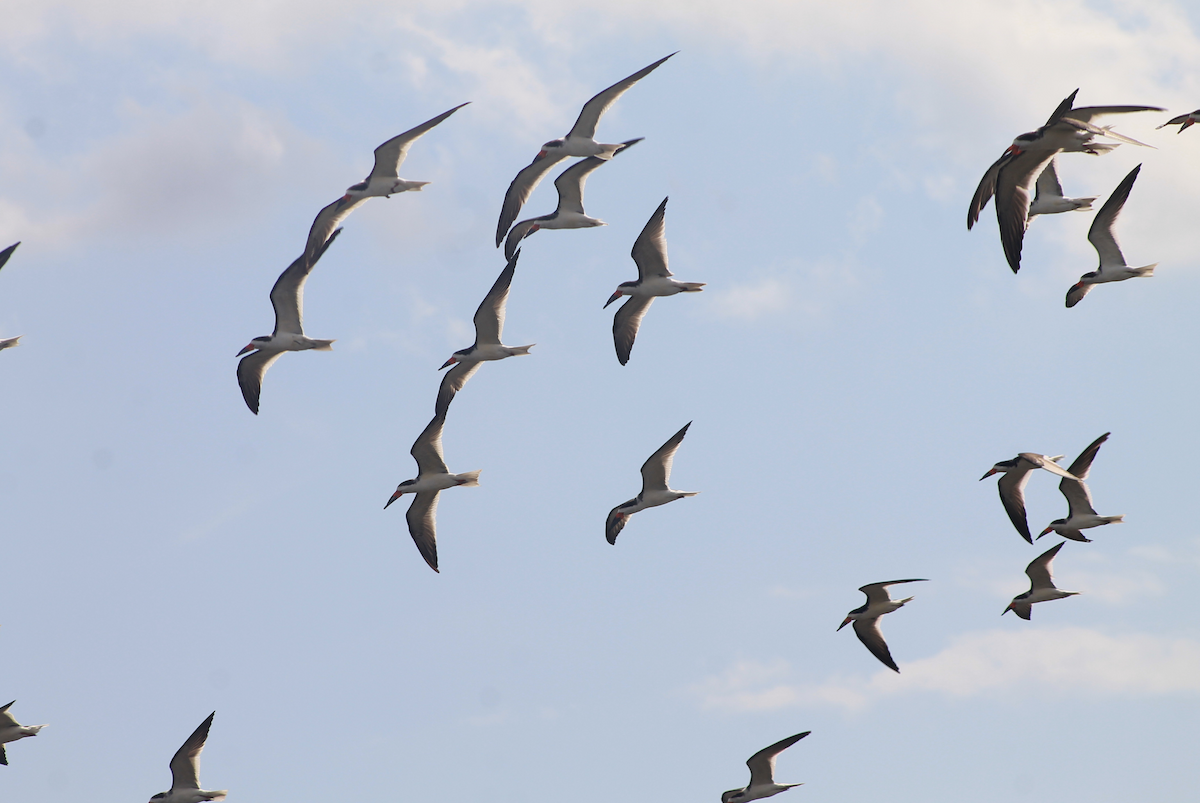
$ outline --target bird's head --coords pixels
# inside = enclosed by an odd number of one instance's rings
[[[630,282],[626,282],[621,284],[620,284],[604,306],[605,308],[623,296],[629,294],[626,290],[636,283]]]
[[[249,352],[260,349],[268,342],[271,340],[271,336],[261,336],[255,338],[235,356],[241,356]]]
[[[853,621],[854,617],[848,615],[840,625],[837,629],[839,631],[848,624],[849,624]]]
[[[385,509],[407,492],[412,492],[408,489],[417,481],[413,480],[406,480],[398,485],[395,491],[388,501],[385,505]]]
[[[544,143],[535,160],[538,159],[545,158],[548,154],[556,152],[564,147],[564,139],[556,139]]]

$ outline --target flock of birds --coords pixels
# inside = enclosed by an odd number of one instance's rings
[[[442,455],[442,435],[450,404],[482,363],[528,354],[533,345],[507,346],[502,343],[506,303],[524,240],[541,229],[589,228],[606,224],[584,213],[583,194],[587,176],[642,139],[606,144],[594,140],[599,119],[623,93],[675,55],[670,54],[591,97],[566,136],[546,142],[530,164],[517,173],[504,198],[496,233],[496,247],[504,246],[506,265],[474,313],[475,343],[454,353],[440,368],[450,368],[439,384],[433,416],[410,449],[418,468],[417,477],[400,483],[384,508],[406,494],[415,495],[406,516],[410,534],[429,567],[438,572],[435,516],[440,491],[453,487],[478,485],[479,470],[451,474]],[[1019,271],[1024,234],[1033,217],[1091,208],[1095,198],[1065,198],[1055,164],[1059,153],[1105,154],[1121,143],[1146,145],[1093,122],[1104,115],[1164,110],[1149,106],[1104,106],[1073,108],[1076,93],[1069,95],[1040,129],[1020,136],[986,172],[969,206],[968,230],[994,195],[1004,255],[1014,273]],[[371,173],[315,216],[302,254],[283,271],[269,293],[276,319],[273,334],[254,338],[238,355],[237,379],[247,407],[257,416],[265,371],[287,351],[330,350],[334,341],[306,337],[302,324],[303,288],[308,275],[342,231],[341,225],[351,211],[369,198],[420,190],[430,182],[403,180],[398,171],[414,143],[467,104],[461,104],[379,145]],[[1124,520],[1122,516],[1099,516],[1085,480],[1109,432],[1094,440],[1066,470],[1057,464],[1064,457],[1025,452],[994,465],[981,479],[1000,473],[999,496],[1011,523],[1025,541],[1035,543],[1027,521],[1024,491],[1037,468],[1060,477],[1059,489],[1068,501],[1068,517],[1052,521],[1036,538],[1053,532],[1068,540],[1091,542],[1081,531]],[[702,290],[704,283],[674,281],[667,260],[664,198],[634,242],[631,254],[638,269],[638,280],[620,283],[604,306],[628,296],[613,318],[615,354],[622,365],[628,362],[641,321],[655,298]],[[1154,266],[1129,267],[1112,230],[1141,169],[1138,165],[1121,182],[1097,213],[1087,236],[1101,258],[1097,270],[1085,274],[1067,291],[1066,307],[1073,307],[1097,284],[1153,275]],[[605,525],[606,540],[613,545],[633,513],[697,494],[668,487],[673,460],[692,422],[687,423],[650,456],[641,467],[642,491],[610,510]],[[888,587],[927,580],[916,578],[871,583],[861,587],[867,602],[847,614],[838,631],[850,623],[861,642],[884,666],[900,671],[881,632],[878,618],[899,609],[914,598],[892,599]],[[172,788],[150,798],[161,803],[195,803],[226,798],[226,790],[202,790],[198,778],[199,759],[216,712],[212,713],[191,734],[170,760]],[[770,796],[798,785],[774,782],[776,756],[811,733],[806,730],[759,750],[746,762],[752,776],[748,786],[722,793],[721,803],[740,803]],[[1028,621],[1033,604],[1078,594],[1054,587],[1050,566],[1065,540],[1035,558],[1026,569],[1031,589],[1015,596],[1005,609]],[[514,222],[537,185],[555,164],[569,158],[580,158],[556,178],[558,205],[553,213]],[[0,764],[8,764],[4,744],[37,734],[45,725],[21,726],[9,711],[13,703],[0,707]],[[1180,125],[1180,133],[1200,120],[1200,109],[1158,126]],[[20,243],[0,251],[1,269]],[[19,337],[0,339],[0,350],[17,345]]]

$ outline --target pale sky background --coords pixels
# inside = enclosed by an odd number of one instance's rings
[[[24,335],[21,347],[0,353],[1,696],[21,722],[51,727],[9,747],[0,798],[13,802],[142,801],[169,786],[168,758],[214,708],[200,779],[236,801],[426,800],[441,803],[708,801],[746,783],[748,755],[798,730],[814,732],[779,758],[777,779],[806,784],[778,801],[1186,800],[1195,795],[1200,721],[1200,528],[1195,521],[1200,131],[1153,128],[1200,105],[1200,10],[1186,2],[777,2],[439,3],[273,1],[68,3],[6,2],[0,38],[0,246],[23,242],[0,276],[0,337]],[[537,343],[530,356],[484,366],[451,406],[444,441],[451,471],[482,470],[480,487],[445,491],[438,511],[440,576],[423,563],[389,494],[416,471],[408,449],[431,417],[441,363],[472,341],[471,315],[505,262],[492,243],[504,189],[544,141],[564,134],[593,93],[677,49],[680,53],[627,93],[600,123],[599,140],[647,139],[589,179],[585,205],[607,228],[541,232],[526,241],[509,300],[505,343]],[[1145,164],[1117,228],[1131,264],[1160,263],[1155,278],[1099,287],[1068,311],[1065,290],[1096,263],[1083,213],[1036,219],[1018,277],[1005,265],[991,205],[972,233],[963,224],[975,183],[1017,134],[1036,128],[1076,86],[1079,105],[1146,103],[1170,110],[1105,121],[1156,147],[1063,157],[1058,170],[1068,195],[1106,197],[1133,165]],[[305,329],[335,350],[285,355],[266,376],[260,417],[246,410],[235,379],[238,349],[273,326],[268,290],[299,252],[315,213],[368,173],[377,144],[466,100],[472,102],[414,146],[401,174],[430,187],[359,207],[306,286]],[[1107,430],[1090,482],[1100,513],[1128,518],[1059,553],[1056,581],[1081,596],[1035,606],[1031,623],[999,614],[1028,584],[1024,566],[1058,538],[1025,545],[1005,517],[986,469],[1022,450],[1073,456]],[[706,291],[655,302],[626,368],[614,358],[607,296],[637,273],[628,250],[664,196],[671,269]],[[638,492],[640,463],[689,419],[671,485],[701,495],[636,515],[612,548],[602,534],[607,511]],[[840,623],[865,583],[913,576],[915,601],[881,621],[902,675],[884,669]],[[1027,495],[1034,532],[1067,512],[1054,477],[1033,476]],[[551,212],[556,196],[547,179],[521,217]]]

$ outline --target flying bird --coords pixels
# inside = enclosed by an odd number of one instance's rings
[[[534,344],[523,346],[504,346],[501,341],[506,312],[506,303],[520,251],[518,250],[509,261],[479,306],[473,318],[477,338],[472,346],[455,352],[438,370],[453,366],[442,379],[434,409],[437,415],[444,416],[455,395],[480,366],[481,362],[498,360],[513,356],[526,355]]]
[[[751,773],[750,783],[744,788],[726,791],[721,796],[722,803],[741,803],[772,796],[786,790],[803,784],[779,784],[774,781],[775,760],[779,753],[809,735],[812,731],[807,731],[786,738],[759,751],[746,761]]]
[[[210,791],[202,790],[199,785],[198,775],[200,754],[204,747],[215,712],[209,715],[176,752],[170,763],[172,778],[172,786],[170,791],[154,794],[149,803],[198,803],[202,801],[225,800],[228,790]]]
[[[1063,455],[1049,456],[1032,453],[1020,453],[1013,459],[996,463],[979,481],[997,473],[1004,473],[998,483],[999,495],[1003,505],[1011,521],[1018,532],[1026,541],[1032,544],[1034,540],[1028,527],[1024,496],[1024,490],[1033,471],[1040,468],[1063,477],[1074,479],[1073,475],[1057,465],[1057,461],[1062,459]]]
[[[0,269],[4,266],[17,248],[22,243],[18,242],[0,251]],[[0,350],[1,350],[19,345],[19,341],[22,336],[17,336],[10,338],[0,339]]]
[[[1038,215],[1061,213],[1071,211],[1090,211],[1095,197],[1081,198],[1065,198],[1057,173],[1055,156],[1048,164],[1037,179],[1035,186],[1036,193],[1028,212],[1028,220]]]
[[[600,118],[623,93],[671,57],[673,53],[620,81],[597,94],[586,103],[573,127],[565,137],[545,143],[529,165],[520,171],[511,183],[504,200],[496,232],[496,247],[500,245],[530,194],[554,164],[566,158],[595,156],[602,159],[609,159],[623,148],[640,139],[618,144],[599,144],[594,139],[596,127]]]
[[[853,629],[860,640],[876,658],[886,666],[899,673],[899,669],[892,657],[880,629],[878,620],[880,616],[895,611],[915,598],[911,597],[900,600],[892,600],[887,590],[889,586],[904,583],[928,581],[924,579],[906,579],[869,584],[858,589],[866,595],[867,601],[864,605],[849,612],[837,630],[853,622]]]
[[[1077,90],[1061,103],[1045,125],[1035,131],[1019,135],[983,176],[969,207],[966,226],[971,229],[989,200],[995,194],[996,210],[1003,248],[1009,265],[1014,273],[1018,272],[1034,182],[1058,152],[1085,152],[1095,155],[1109,151],[1114,145],[1095,141],[1095,137],[1101,136],[1133,144],[1145,144],[1115,132],[1109,127],[1100,128],[1090,121],[1100,115],[1162,109],[1146,106],[1104,106],[1071,109]]]
[[[1190,126],[1200,121],[1200,109],[1190,113],[1178,116],[1157,127],[1159,129],[1169,125],[1178,124],[1182,124],[1177,133],[1181,133]]]
[[[619,362],[623,365],[627,364],[641,321],[655,297],[701,291],[705,283],[673,281],[668,266],[665,233],[665,208],[668,201],[665,197],[634,243],[631,253],[639,272],[638,280],[621,283],[606,303],[605,308],[623,296],[630,296],[629,300],[619,308],[614,317],[613,330],[615,348]]]
[[[1095,285],[1101,283],[1121,281],[1135,277],[1152,276],[1157,263],[1141,267],[1129,267],[1121,250],[1113,229],[1141,168],[1140,163],[1121,182],[1097,213],[1089,230],[1088,238],[1099,255],[1099,268],[1081,276],[1080,281],[1067,290],[1065,305],[1070,308],[1078,304]]]
[[[418,466],[418,477],[400,483],[386,504],[385,509],[406,493],[413,493],[415,497],[406,514],[409,531],[422,556],[435,572],[439,572],[436,543],[436,509],[440,491],[457,486],[477,487],[480,470],[457,474],[449,473],[443,458],[442,445],[442,433],[445,420],[445,413],[435,415],[415,441],[410,451]]]
[[[330,351],[334,340],[315,340],[304,335],[302,323],[303,288],[310,272],[342,230],[338,229],[323,243],[311,261],[304,255],[298,258],[279,276],[270,293],[270,299],[275,312],[275,328],[272,335],[256,337],[239,352],[237,356],[253,352],[240,361],[237,370],[237,378],[246,404],[254,414],[258,414],[262,383],[266,370],[286,351],[316,350]]]
[[[641,469],[643,484],[642,491],[634,498],[613,508],[608,515],[606,522],[606,537],[609,543],[615,545],[615,541],[631,515],[647,508],[662,505],[684,497],[696,496],[699,492],[686,492],[670,489],[668,485],[674,456],[691,424],[687,423],[646,460]]]
[[[589,174],[608,160],[593,156],[580,161],[563,171],[554,181],[558,194],[558,205],[555,212],[519,222],[509,231],[505,246],[505,259],[512,259],[520,241],[541,229],[564,229],[596,227],[606,225],[603,221],[588,216],[583,210],[583,199],[584,185]],[[618,154],[642,140],[634,139],[622,144],[613,155]]]
[[[412,144],[459,109],[468,104],[463,103],[383,143],[374,150],[375,161],[371,172],[363,181],[349,187],[343,197],[321,209],[310,228],[304,255],[314,261],[319,258],[318,251],[328,240],[332,233],[357,205],[372,197],[389,197],[393,194],[408,191],[419,191],[430,182],[405,180],[399,177],[398,172],[405,159]]]
[[[0,708],[0,765],[8,765],[4,744],[26,737],[36,736],[46,725],[26,726],[21,726],[9,712],[10,707],[14,704],[15,700]]]
[[[1025,570],[1031,581],[1031,590],[1015,596],[1003,613],[1011,610],[1022,619],[1031,620],[1031,606],[1035,603],[1059,599],[1080,593],[1057,590],[1052,580],[1050,564],[1058,552],[1066,542],[1063,541],[1033,560]]]
[[[1090,471],[1091,465],[1102,444],[1108,439],[1110,433],[1105,433],[1090,444],[1069,467],[1069,472],[1074,478],[1064,478],[1060,483],[1059,488],[1069,503],[1069,516],[1065,519],[1056,519],[1039,534],[1039,538],[1053,531],[1066,538],[1077,541],[1088,542],[1092,540],[1082,535],[1081,530],[1123,521],[1124,516],[1099,516],[1095,511],[1089,489],[1085,482]]]

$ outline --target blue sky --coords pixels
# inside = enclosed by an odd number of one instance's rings
[[[806,784],[780,800],[1181,800],[1194,789],[1200,634],[1190,594],[1200,575],[1200,536],[1190,511],[1199,441],[1194,414],[1200,131],[1155,130],[1167,113],[1107,120],[1155,149],[1123,145],[1106,157],[1064,156],[1058,171],[1068,195],[1105,197],[1135,164],[1145,164],[1117,227],[1131,264],[1160,263],[1154,278],[1100,287],[1067,311],[1065,290],[1096,263],[1085,213],[1038,218],[1029,229],[1020,276],[1006,268],[990,205],[970,233],[965,210],[980,176],[1017,134],[1034,129],[1077,86],[1079,105],[1149,103],[1178,114],[1200,107],[1200,43],[1195,10],[1174,2],[801,3],[613,2],[581,12],[550,3],[327,4],[242,1],[236,3],[21,3],[0,32],[0,245],[24,243],[0,273],[0,337],[23,335],[21,347],[1,353],[0,502],[6,582],[0,596],[0,692],[22,722],[51,727],[9,748],[0,797],[17,801],[140,800],[166,788],[169,756],[214,708],[200,780],[239,799],[611,800],[617,797],[710,800],[745,783],[748,755],[796,731],[814,732],[778,759],[778,779]],[[492,238],[507,183],[546,140],[564,134],[594,92],[678,49],[601,120],[600,140],[647,139],[588,179],[585,207],[608,227],[538,233],[526,241],[509,298],[505,343],[537,343],[530,356],[483,366],[451,406],[443,444],[451,471],[482,470],[480,487],[445,491],[438,510],[440,576],[425,567],[389,494],[416,471],[408,450],[431,416],[441,363],[472,341],[471,315],[505,263]],[[306,285],[305,330],[335,350],[284,355],[267,374],[258,418],[246,409],[235,381],[236,350],[271,328],[270,286],[301,249],[314,214],[368,172],[377,144],[464,101],[472,102],[415,145],[400,173],[430,187],[359,207]],[[1023,450],[1073,456],[1108,430],[1090,480],[1099,513],[1127,517],[1059,553],[1055,579],[1081,596],[1036,606],[1030,623],[1000,615],[1051,536],[1030,547],[1012,529],[983,471]],[[671,269],[706,290],[654,302],[627,367],[616,363],[605,299],[636,272],[628,250],[663,196]],[[671,484],[701,495],[635,515],[612,548],[602,536],[606,512],[638,491],[640,463],[690,419]],[[903,674],[887,671],[839,624],[869,581],[929,577],[882,627]],[[1049,475],[1033,477],[1027,495],[1032,529],[1066,513]],[[546,180],[521,217],[551,212],[556,198]]]

